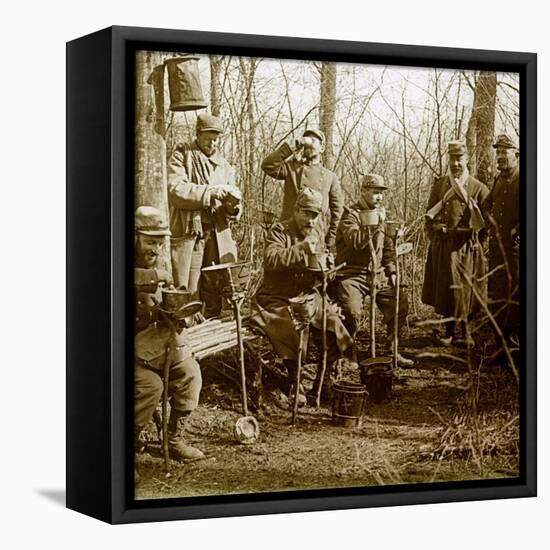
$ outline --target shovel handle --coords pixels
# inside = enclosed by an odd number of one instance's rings
[[[169,397],[168,392],[170,368],[170,359],[171,349],[170,340],[169,340],[166,347],[166,355],[163,372],[163,386],[162,409],[162,443],[164,463],[165,472],[169,473],[169,458],[168,435],[168,401]]]
[[[244,416],[248,416],[247,392],[246,387],[246,378],[244,354],[244,347],[242,333],[242,320],[239,300],[234,300],[233,305],[235,314],[237,329],[237,338],[239,350],[240,371],[241,379],[242,400],[243,414]]]
[[[324,276],[322,290],[322,364],[319,382],[319,386],[317,390],[316,401],[316,408],[320,407],[322,389],[327,366],[327,356],[328,352],[327,347],[327,316],[326,305],[327,283],[326,277]]]
[[[295,424],[298,409],[299,391],[301,379],[302,359],[303,336],[304,332],[304,328],[299,329],[299,341],[298,362],[297,366],[296,375],[295,387],[293,408],[292,417],[292,424]]]

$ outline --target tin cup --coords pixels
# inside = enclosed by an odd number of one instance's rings
[[[306,256],[306,265],[308,269],[326,271],[328,268],[328,255],[325,251],[320,253],[311,253]]]
[[[372,226],[378,226],[380,219],[380,213],[376,210],[360,210],[359,215],[361,226],[365,227]]]
[[[162,307],[165,311],[170,312],[175,312],[191,301],[193,295],[190,291],[177,289],[164,289],[163,287],[162,291]]]

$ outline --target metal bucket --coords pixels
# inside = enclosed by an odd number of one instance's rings
[[[381,403],[391,398],[392,394],[392,363],[393,359],[390,357],[378,357],[363,360],[360,364],[360,374],[361,380],[369,393],[370,399],[373,403]]]
[[[364,385],[346,381],[340,381],[333,384],[333,401],[332,416],[334,424],[350,428],[361,426],[363,411],[369,394]]]
[[[168,72],[168,80],[170,96],[170,110],[175,111],[190,111],[205,108],[207,104],[203,96],[199,72],[198,61],[199,57],[190,56],[168,59],[165,64]]]

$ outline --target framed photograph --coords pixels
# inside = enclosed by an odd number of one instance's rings
[[[67,44],[67,507],[108,522],[118,523],[536,496],[536,54],[122,27],[111,27]]]

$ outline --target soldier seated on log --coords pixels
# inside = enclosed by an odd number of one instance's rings
[[[200,367],[193,357],[184,331],[164,317],[160,309],[162,285],[172,285],[172,278],[167,271],[156,266],[165,238],[171,234],[158,209],[143,205],[135,211],[135,282],[136,304],[135,335],[135,423],[134,440],[136,449],[141,431],[150,422],[163,394],[163,374],[167,360],[169,363],[169,395],[171,410],[168,426],[169,453],[172,458],[178,461],[204,459],[202,451],[185,443],[183,433],[185,421],[198,405],[202,383]]]
[[[346,263],[345,267],[339,271],[331,288],[331,293],[342,308],[345,318],[345,326],[355,340],[364,312],[364,301],[366,296],[371,294],[372,277],[376,286],[379,276],[384,270],[390,286],[376,290],[376,304],[383,314],[387,329],[388,340],[393,338],[396,302],[396,255],[395,244],[390,234],[383,205],[383,193],[387,188],[382,177],[376,174],[366,174],[362,182],[360,199],[353,206],[345,208],[337,233],[336,248],[337,252],[336,263]],[[406,293],[400,290],[399,297],[398,329],[404,325],[408,311],[408,302]],[[411,366],[414,362],[398,354],[397,358],[399,366]],[[356,349],[353,349],[352,358],[356,362]],[[374,250],[371,250],[371,239]]]
[[[314,272],[307,269],[308,255],[319,252],[318,247],[324,248],[324,240],[317,230],[317,219],[322,211],[323,196],[318,191],[304,187],[298,195],[291,219],[273,224],[267,235],[264,262],[264,278],[262,284],[255,297],[255,312],[250,321],[257,326],[267,335],[275,350],[282,359],[288,374],[287,382],[282,389],[285,393],[292,393],[292,386],[296,380],[297,362],[299,351],[299,336],[290,311],[291,299],[302,296],[311,296],[313,316],[304,333],[302,356],[305,359],[310,328],[318,349],[320,349],[322,322],[322,298],[316,286],[318,280]],[[351,344],[352,340],[341,319],[339,312],[335,306],[327,300],[327,313],[326,320],[328,343],[328,365],[332,364]],[[320,383],[321,368],[317,368],[317,376],[311,392],[316,396]],[[304,405],[306,400],[302,387],[300,393],[300,404]],[[328,371],[325,380],[329,379]]]

